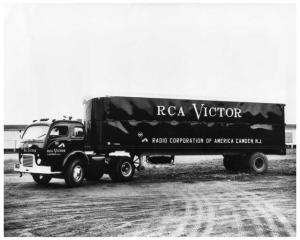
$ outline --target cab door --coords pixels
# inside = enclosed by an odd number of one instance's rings
[[[59,124],[55,125],[50,129],[49,138],[47,145],[47,158],[63,158],[69,153],[70,149],[70,136],[69,138],[70,132],[68,124],[63,123],[65,124]]]
[[[54,169],[58,170],[61,166],[62,161],[70,151],[71,148],[70,143],[70,128],[69,124],[65,123],[60,123],[51,127],[49,134],[46,150],[47,161],[53,168]]]
[[[78,151],[83,151],[84,149],[84,138],[85,134],[84,133],[84,129],[82,125],[78,124],[79,125],[74,125],[70,128],[71,132],[70,137],[71,144],[70,142],[71,149],[72,147],[71,151],[80,150]]]

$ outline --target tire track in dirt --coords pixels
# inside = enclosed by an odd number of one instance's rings
[[[248,236],[255,237],[264,236],[264,230],[260,222],[256,216],[255,212],[253,211],[255,210],[251,204],[247,199],[245,204],[244,202],[241,207],[246,210],[243,216],[247,218],[247,220],[251,222],[251,224],[247,224],[246,228],[251,228],[249,229],[253,231],[249,231],[248,229],[247,238]],[[245,197],[243,196],[244,201],[245,201]]]
[[[205,204],[202,198],[201,199],[202,194],[198,193],[195,193],[195,197],[192,196],[188,199],[191,199],[194,205],[194,210],[196,211],[192,213],[192,217],[190,220],[190,221],[185,228],[186,235],[189,236],[193,237],[194,236],[198,236],[199,229],[204,229],[206,224],[205,221],[206,218],[205,217],[207,213],[205,211],[204,204]],[[191,231],[189,230],[191,227]]]
[[[195,200],[194,196],[194,192],[192,195],[189,191],[184,191],[186,192],[181,192],[182,199],[185,201],[187,208],[186,206],[185,214],[185,218],[180,220],[180,224],[177,228],[176,231],[171,235],[175,237],[190,236],[191,233],[195,232],[195,218],[197,218],[199,210],[198,199]]]
[[[157,236],[190,236],[191,232],[197,235],[196,230],[195,222],[200,214],[201,210],[201,203],[199,202],[198,195],[192,192],[192,194],[188,191],[181,191],[176,191],[176,195],[168,194],[164,195],[164,199],[168,200],[158,209],[157,216],[161,216],[155,221],[151,221],[148,225],[142,227],[148,230],[140,232],[134,232],[129,235],[136,236],[146,236],[150,237]],[[165,211],[161,211],[163,207]]]
[[[223,193],[227,199],[232,200],[230,201],[235,203],[233,204],[234,208],[234,223],[236,224],[237,228],[237,233],[234,234],[234,236],[243,237],[245,237],[262,236],[263,234],[262,230],[257,227],[261,225],[255,220],[255,216],[252,213],[253,209],[248,200],[247,195],[240,194],[234,195],[231,194],[227,192]]]
[[[163,202],[156,202],[156,200],[154,199],[160,198],[158,199],[163,199],[166,197],[160,193],[156,193],[156,192],[151,194],[154,196],[152,200],[148,199],[148,209],[142,211],[147,212],[151,212],[151,218],[144,219],[144,221],[143,222],[139,224],[135,224],[133,229],[129,232],[124,234],[125,237],[144,237],[148,235],[146,234],[149,234],[150,229],[156,225],[158,220],[161,216],[160,214],[162,210],[163,212],[162,206]],[[141,208],[144,208],[144,205],[142,204]],[[155,202],[158,204],[153,204],[153,202]],[[140,210],[139,213],[141,212]]]
[[[199,229],[203,230],[205,235],[212,230],[214,224],[213,211],[208,204],[208,200],[202,199],[203,197],[193,191],[190,192],[186,190],[184,191],[177,192],[178,195],[175,196],[170,203],[170,208],[173,210],[166,215],[160,223],[161,226],[154,231],[156,232],[147,236],[170,236],[174,237],[187,236],[199,236]],[[175,200],[184,202],[185,208],[183,216],[178,215],[174,204]],[[210,222],[205,220],[210,219]]]
[[[192,215],[192,209],[194,209],[194,203],[190,200],[189,195],[187,192],[181,191],[180,190],[179,195],[176,196],[184,203],[184,209],[183,216],[174,216],[174,220],[172,224],[173,226],[171,227],[175,230],[169,235],[176,237],[185,236],[184,231],[185,227],[188,223]],[[167,231],[170,231],[170,228],[167,228]]]
[[[255,210],[256,208],[256,212],[255,213],[259,216],[258,218],[260,222],[263,227],[263,236],[268,235],[266,236],[274,237],[278,237],[280,236],[277,231],[277,227],[278,228],[274,221],[272,214],[270,214],[270,213],[264,203],[265,202],[259,202],[254,195],[248,192],[244,192],[245,196],[247,196],[251,207],[251,209]]]
[[[208,235],[213,228],[214,224],[214,209],[210,206],[209,201],[204,195],[204,194],[196,192],[193,190],[189,191],[188,189],[181,193],[184,200],[187,204],[186,205],[190,207],[186,210],[187,212],[186,216],[185,221],[182,221],[177,230],[172,236],[182,236],[195,237],[203,235],[204,236]]]
[[[202,194],[197,193],[192,194],[189,199],[191,199],[194,203],[196,211],[192,214],[192,218],[190,219],[190,223],[191,227],[187,224],[185,231],[187,236],[194,237],[199,236],[199,233],[201,233],[202,229],[205,229],[207,225],[206,219],[207,215],[205,204],[204,200],[202,198]]]
[[[210,236],[217,219],[214,205],[222,204],[225,200],[228,203],[227,206],[231,206],[231,218],[226,217],[219,219],[220,225],[234,225],[236,230],[232,235],[236,236],[291,236],[295,235],[295,230],[284,216],[274,209],[270,203],[266,204],[265,201],[256,195],[248,192],[244,192],[234,196],[232,193],[222,193],[222,199],[219,194],[211,195],[209,199],[203,194],[199,195],[192,192],[182,192],[181,197],[186,203],[187,208],[184,216],[176,226],[177,228],[175,232],[171,233],[172,236]],[[197,231],[193,231],[196,226]],[[224,211],[228,211],[225,207]]]
[[[273,203],[255,194],[249,192],[245,192],[245,193],[249,198],[249,202],[251,202],[252,206],[257,209],[260,216],[259,218],[262,223],[266,222],[268,227],[270,227],[270,235],[273,236],[277,237],[282,236],[295,236],[296,232],[295,230],[290,224],[286,217],[273,207]],[[261,206],[257,204],[258,203],[262,204]]]
[[[198,236],[205,236],[205,237],[210,235],[213,229],[215,223],[214,220],[215,212],[211,204],[210,203],[209,198],[207,198],[203,193],[202,197],[204,209],[204,213],[206,210],[206,217],[203,219],[206,219],[205,224],[204,230],[203,231],[199,231],[199,227],[197,230],[198,234],[201,234]]]
[[[280,227],[285,231],[287,235],[285,236],[296,236],[296,232],[294,228],[293,228],[289,222],[283,214],[281,214],[281,212],[276,210],[273,206],[273,204],[266,204],[267,208],[271,214],[272,213],[274,217],[275,215],[275,221],[276,225]],[[282,236],[282,234],[279,235]],[[281,225],[283,226],[280,226]]]
[[[165,211],[165,215],[161,218],[161,220],[157,226],[153,229],[152,233],[147,236],[151,237],[155,237],[162,236],[160,237],[169,236],[170,234],[170,232],[169,227],[172,222],[172,220],[176,215],[176,205],[174,204],[176,200],[175,198],[175,201],[173,196],[171,199],[170,194],[167,198],[167,211]]]
[[[186,190],[178,192],[176,196],[167,195],[163,198],[167,200],[157,211],[156,217],[160,213],[164,213],[159,219],[155,218],[157,220],[151,222],[145,226],[138,226],[147,230],[137,235],[142,236],[210,236],[214,231],[214,227],[218,221],[221,226],[233,226],[236,231],[231,234],[237,236],[279,236],[283,234],[277,231],[281,224],[274,221],[274,212],[268,211],[269,207],[264,206],[266,205],[258,206],[255,202],[263,203],[263,200],[257,199],[257,195],[246,192],[242,194],[235,195],[231,193],[214,194],[207,198],[204,194]],[[183,214],[176,204],[179,200],[184,208]],[[217,211],[218,208],[226,216],[218,216]],[[292,232],[293,228],[291,226],[288,232]],[[266,231],[269,227],[272,231]],[[132,233],[131,236],[138,236]],[[165,209],[162,212],[161,208]],[[279,220],[281,218],[277,216]]]
[[[89,209],[94,209],[94,212],[90,212],[86,219],[88,220],[88,225],[91,225],[88,234],[91,235],[90,233],[96,233],[101,236],[106,235],[110,236],[111,232],[109,228],[115,229],[119,235],[127,234],[133,228],[137,225],[145,224],[147,218],[152,217],[148,210],[150,205],[153,200],[141,197],[133,196],[128,196],[123,198],[112,198],[107,201],[101,201],[99,198],[98,205],[96,199],[86,200],[90,203],[94,201],[93,207],[86,209],[89,213]],[[84,213],[85,209],[81,212]]]
[[[240,207],[236,202],[237,202],[237,200],[233,200],[233,204],[232,204],[234,209],[232,214],[233,216],[235,226],[237,230],[235,234],[236,237],[241,237],[246,236],[246,233],[244,231],[243,224],[241,216],[241,212]],[[231,200],[232,202],[232,199]]]
[[[213,221],[214,224],[214,228],[210,232],[206,231],[207,232],[202,233],[202,236],[216,236],[216,234],[219,236],[223,236],[224,234],[222,227],[225,226],[229,226],[231,227],[227,227],[227,233],[226,231],[227,236],[235,235],[235,231],[240,234],[241,234],[242,227],[238,220],[236,210],[236,200],[232,195],[228,196],[229,195],[225,192],[219,193],[217,192],[209,198],[209,202],[214,210],[214,218],[210,221]]]
[[[252,227],[256,233],[257,235],[255,236],[268,237],[272,237],[273,235],[271,228],[269,229],[265,229],[271,226],[275,226],[273,222],[269,219],[270,217],[268,213],[265,210],[264,206],[258,206],[252,199],[248,192],[243,192],[240,196],[247,200],[247,204],[245,204],[242,208],[247,210],[247,214],[248,214],[252,221]],[[258,217],[257,215],[261,216],[263,217]]]
[[[170,203],[170,199],[169,195],[164,193],[160,193],[158,199],[160,200],[155,203],[156,205],[155,210],[151,210],[154,211],[156,210],[156,213],[149,223],[147,223],[143,228],[146,230],[139,231],[134,234],[132,232],[132,235],[140,237],[150,236],[155,235],[157,236],[157,231],[156,233],[157,227],[158,229],[162,223],[163,225],[165,221],[164,219],[166,214],[171,211]]]
[[[245,192],[237,195],[230,195],[227,193],[222,193],[222,199],[227,201],[233,207],[232,214],[234,221],[233,222],[235,226],[236,232],[233,233],[234,236],[244,237],[255,236],[281,236],[277,232],[278,225],[273,221],[273,217],[267,209],[265,204],[259,206],[254,202],[263,203],[263,201],[255,199],[254,201],[255,195]],[[224,222],[223,220],[221,224],[230,225],[230,222]],[[266,226],[267,228],[271,227],[270,231],[266,231]],[[261,217],[256,217],[258,213]],[[217,195],[216,198],[220,198]],[[220,200],[217,201],[220,202]]]

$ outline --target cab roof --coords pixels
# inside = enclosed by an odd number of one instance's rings
[[[39,119],[41,120],[36,120],[35,122],[35,120],[29,125],[49,125],[49,126],[54,124],[61,123],[66,123],[81,124],[82,126],[82,122],[79,120],[74,120],[62,119],[56,120],[58,119]]]

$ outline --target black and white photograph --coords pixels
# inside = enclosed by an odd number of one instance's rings
[[[3,129],[2,175],[3,183],[3,237],[9,237],[263,237],[296,237],[296,147],[296,1],[234,1],[125,1],[13,1],[2,4],[3,36]]]

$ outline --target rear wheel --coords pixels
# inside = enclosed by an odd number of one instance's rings
[[[131,158],[127,157],[115,157],[117,158],[113,158],[111,164],[109,172],[109,175],[112,180],[115,181],[121,182],[133,180],[132,179],[135,172],[135,167],[133,162]]]
[[[223,164],[226,169],[226,170],[231,171],[241,171],[245,170],[245,165],[244,167],[243,159],[241,155],[225,155],[223,160]]]
[[[32,176],[35,182],[40,185],[47,185],[49,183],[52,178],[50,175],[34,174],[32,174]]]
[[[64,176],[66,184],[70,187],[77,187],[81,185],[83,181],[84,177],[84,173],[85,171],[84,166],[81,160],[79,159],[75,159],[70,162],[67,165],[64,172]]]
[[[268,168],[268,160],[266,156],[263,153],[257,152],[247,156],[245,160],[246,166],[247,164],[247,169],[251,172],[260,174],[266,172]]]

